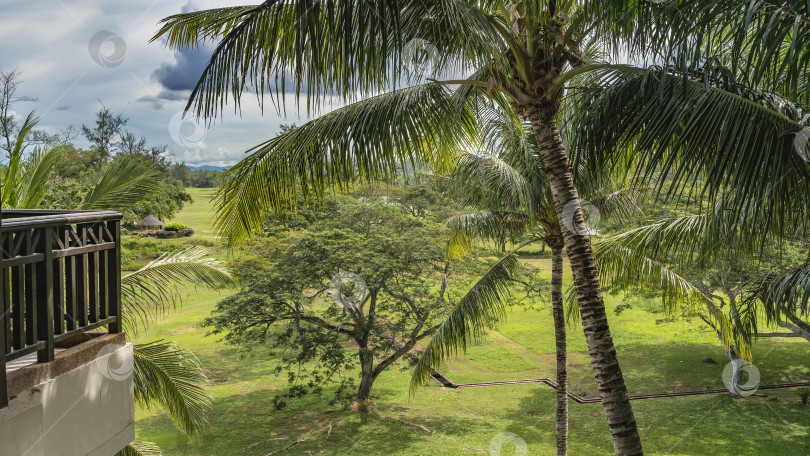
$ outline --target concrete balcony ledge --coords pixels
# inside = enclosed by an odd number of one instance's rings
[[[51,362],[27,365],[8,372],[8,389],[11,397],[8,407],[0,409],[0,456],[112,456],[134,440],[134,388],[132,371],[134,363],[132,344],[126,343],[124,334],[89,333],[74,342],[80,343],[60,351]]]

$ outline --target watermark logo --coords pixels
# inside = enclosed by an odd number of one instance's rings
[[[407,69],[413,74],[418,75],[429,75],[434,73],[440,62],[440,55],[438,49],[426,40],[417,38],[409,41],[404,45],[402,52],[402,60]]]
[[[510,432],[502,432],[498,434],[491,440],[489,448],[489,454],[492,456],[501,456],[502,452],[505,448],[505,447],[514,446],[514,452],[510,453],[516,456],[528,456],[528,447],[526,441],[518,435]]]
[[[127,46],[125,40],[119,35],[114,32],[107,30],[102,30],[93,35],[88,44],[88,51],[92,59],[99,65],[109,68],[113,68],[119,66],[123,61],[127,52]]]
[[[134,358],[127,355],[125,351],[121,350],[125,346],[117,344],[107,344],[99,350],[96,361],[96,366],[104,377],[116,381],[120,381],[125,380],[132,376],[134,371]]]
[[[750,396],[756,393],[759,386],[761,377],[758,368],[749,362],[741,359],[736,359],[728,363],[725,367],[722,375],[724,384],[732,394],[740,396]],[[747,374],[747,379],[743,382],[743,374]]]
[[[571,200],[564,206],[562,214],[562,223],[568,231],[576,235],[581,236],[597,235],[601,216],[600,212],[597,207],[587,200]],[[577,214],[581,208],[584,225],[577,222]]]
[[[182,111],[175,114],[171,119],[168,125],[168,130],[170,135],[174,142],[186,148],[196,148],[202,145],[206,136],[206,128],[194,121],[188,118],[184,118]]]
[[[329,293],[334,300],[339,304],[343,306],[348,305],[355,306],[364,300],[367,292],[367,284],[360,276],[352,272],[342,271],[332,277],[329,288]]]
[[[806,127],[796,133],[793,143],[794,149],[799,156],[806,162],[810,163],[810,127]]]

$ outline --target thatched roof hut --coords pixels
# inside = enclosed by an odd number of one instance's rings
[[[134,225],[142,229],[149,230],[162,230],[165,224],[153,216],[152,215],[148,215],[140,222]]]

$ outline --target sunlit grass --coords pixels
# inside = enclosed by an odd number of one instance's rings
[[[190,441],[173,427],[167,415],[159,410],[137,412],[137,438],[157,442],[167,455],[265,455],[294,444],[280,455],[468,455],[489,453],[491,440],[504,431],[517,434],[527,442],[530,455],[554,455],[554,391],[537,384],[446,390],[432,384],[409,396],[410,371],[404,363],[387,370],[375,384],[372,411],[365,415],[328,405],[328,397],[308,397],[290,402],[288,409],[274,411],[271,401],[275,391],[286,386],[286,378],[272,374],[275,363],[269,350],[257,349],[250,355],[220,342],[197,325],[226,294],[208,291],[191,291],[180,308],[156,320],[149,331],[138,335],[137,340],[167,339],[195,352],[207,370],[215,400],[209,419],[211,426],[207,433]],[[802,406],[796,389],[760,391],[759,395],[741,400],[722,395],[635,401],[634,408],[647,454],[696,455],[741,455],[810,454],[810,406]],[[651,300],[620,295],[606,295],[606,303],[621,365],[631,394],[723,387],[722,371],[727,361],[718,341],[699,320],[667,322]],[[442,372],[457,383],[555,376],[554,340],[550,307],[539,302],[528,309],[512,307],[505,322],[491,336],[470,347],[468,352],[442,368]],[[799,339],[761,339],[754,347],[754,363],[760,370],[763,383],[810,381],[810,345]],[[570,403],[570,455],[605,455],[613,452],[601,406]],[[569,328],[570,385],[573,392],[591,397],[597,393],[581,328]],[[195,202],[175,218],[205,234],[206,199],[195,197]],[[548,272],[551,265],[546,258],[531,256],[532,263]],[[618,315],[612,310],[628,302],[632,306]],[[503,447],[502,456],[513,455],[514,447]],[[717,364],[702,362],[710,356]]]

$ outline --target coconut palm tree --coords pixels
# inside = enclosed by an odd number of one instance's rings
[[[556,120],[565,82],[591,68],[579,48],[590,24],[580,4],[550,0],[518,1],[349,1],[333,2],[268,0],[257,6],[223,8],[180,14],[166,18],[155,39],[163,37],[170,48],[184,48],[214,41],[217,47],[190,98],[187,108],[206,119],[217,116],[231,98],[237,107],[246,88],[254,89],[260,102],[265,91],[279,104],[280,94],[290,89],[306,96],[307,106],[316,109],[335,96],[345,101],[368,97],[324,115],[252,149],[249,156],[230,170],[218,195],[218,228],[229,241],[238,242],[259,228],[270,211],[284,211],[294,207],[296,198],[320,195],[328,185],[344,186],[357,179],[368,180],[388,178],[405,164],[441,166],[453,161],[453,156],[473,143],[478,128],[468,106],[478,98],[490,98],[530,123],[548,178],[558,218],[568,206],[575,230],[563,230],[563,239],[570,259],[587,340],[616,451],[620,454],[641,454],[641,444],[608,324],[582,210]],[[399,89],[403,82],[445,76],[451,73],[469,74],[468,78],[433,80]],[[407,65],[404,59],[428,56],[430,65]],[[427,75],[425,67],[435,68]]]
[[[557,386],[556,427],[557,455],[567,455],[568,423],[566,321],[563,294],[563,276],[564,242],[560,222],[556,217],[548,181],[543,171],[536,145],[530,127],[518,118],[511,117],[494,107],[480,109],[484,150],[465,153],[447,179],[448,191],[466,206],[479,210],[452,217],[446,222],[452,231],[450,251],[467,251],[472,239],[491,241],[505,248],[508,239],[515,240],[525,236],[529,239],[507,255],[510,259],[521,249],[533,244],[545,243],[552,251],[551,296],[556,348],[556,374]],[[438,331],[438,335],[423,351],[414,371],[412,387],[426,383],[442,361],[440,341],[454,340],[454,348],[465,347],[471,333],[453,334],[454,328],[464,328],[466,305],[475,305],[478,294],[468,293]],[[589,203],[589,231],[597,227],[599,215],[626,214],[634,210],[640,191],[618,189],[613,192],[609,176],[600,176],[599,181],[578,179],[579,186],[594,203]],[[497,309],[488,310],[490,314],[500,316],[504,315],[503,302],[493,301]]]
[[[568,156],[558,129],[559,109],[568,83],[589,71],[626,89],[625,98],[648,102],[668,102],[681,86],[692,95],[685,111],[652,113],[618,104],[600,106],[607,115],[583,130],[583,138],[573,148],[594,154],[593,166],[607,166],[622,151],[632,150],[641,170],[674,172],[683,184],[705,175],[707,192],[719,192],[729,181],[746,182],[744,194],[770,193],[774,207],[790,205],[779,179],[785,168],[785,155],[778,153],[755,159],[763,146],[778,142],[768,129],[791,133],[796,123],[774,124],[773,119],[758,112],[745,93],[716,93],[710,84],[699,85],[701,99],[692,80],[656,77],[655,69],[588,61],[581,44],[586,37],[595,38],[616,57],[623,55],[681,64],[676,73],[716,55],[754,59],[750,79],[770,78],[774,86],[797,93],[806,87],[804,50],[794,54],[796,36],[785,29],[787,23],[795,23],[797,33],[805,33],[808,21],[769,21],[783,12],[762,2],[708,0],[655,2],[528,0],[413,0],[369,1],[268,0],[256,6],[221,8],[180,14],[166,18],[155,38],[165,38],[168,46],[175,49],[213,43],[217,46],[190,98],[186,109],[209,120],[222,113],[229,101],[238,109],[245,90],[253,91],[262,105],[266,92],[279,110],[284,104],[282,93],[303,94],[308,111],[317,111],[335,98],[348,104],[252,148],[248,156],[230,170],[218,195],[218,227],[228,240],[238,243],[260,227],[269,212],[293,209],[297,198],[320,197],[328,186],[342,188],[357,180],[387,179],[401,168],[427,164],[440,168],[453,161],[456,154],[474,147],[477,126],[469,105],[482,98],[492,100],[530,123],[549,183],[558,219],[568,207],[573,222],[562,233],[572,270],[582,323],[615,449],[620,455],[643,454],[640,440],[608,324],[595,262]],[[644,131],[657,138],[652,147],[611,148],[628,128],[635,144]],[[673,82],[655,92],[643,85],[626,83],[650,76],[652,80]],[[499,285],[490,281],[490,290],[484,294],[497,299]],[[790,0],[790,6],[807,16],[800,0]],[[743,138],[738,152],[731,150],[732,139]],[[747,114],[746,126],[727,131]],[[413,57],[429,59],[414,66],[406,63]],[[626,123],[616,130],[604,128],[619,121]],[[697,14],[699,27],[685,11]],[[475,314],[486,320],[491,317],[480,310]],[[729,11],[732,20],[715,14]],[[733,44],[723,39],[732,32]],[[778,63],[788,62],[786,73]]]
[[[663,65],[643,71],[630,67],[598,69],[600,83],[576,92],[570,102],[579,106],[572,127],[579,130],[573,146],[598,169],[631,159],[640,178],[664,171],[670,179],[659,179],[659,192],[669,197],[688,196],[698,190],[699,198],[710,201],[710,208],[690,217],[663,220],[627,233],[597,249],[597,263],[602,274],[638,282],[655,279],[669,291],[693,296],[710,308],[715,302],[710,294],[659,260],[697,256],[704,271],[719,264],[763,258],[768,242],[782,244],[786,237],[806,237],[810,190],[810,89],[807,73],[810,50],[810,5],[803,1],[763,2],[704,0],[689,1],[637,2],[631,5],[609,0],[596,1],[631,54],[656,41],[667,43],[659,57]],[[770,321],[802,334],[801,317],[808,314],[801,298],[809,294],[802,264],[785,272],[769,274],[755,282],[754,296],[742,302],[762,304]],[[720,332],[734,331],[737,338],[752,330],[753,319],[746,323],[731,302],[727,327]],[[729,257],[728,246],[738,250]],[[623,155],[604,151],[627,151]]]

